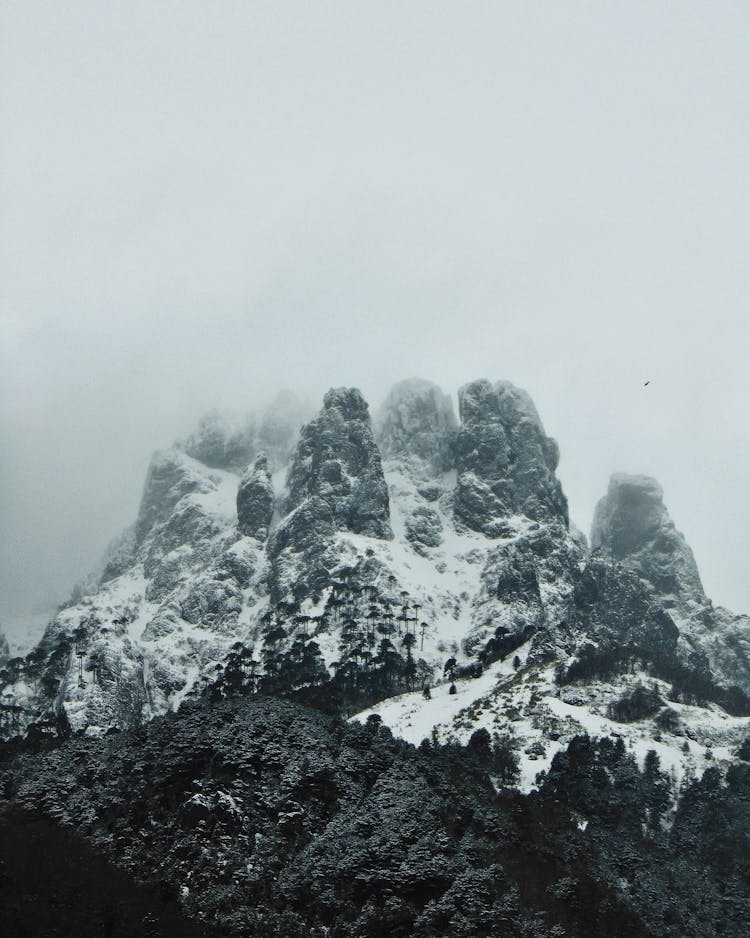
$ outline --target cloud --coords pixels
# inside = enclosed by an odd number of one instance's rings
[[[694,547],[708,590],[716,600],[747,610],[750,512],[745,476],[750,454],[746,399],[750,131],[737,116],[748,112],[750,89],[742,37],[750,12],[732,8],[562,5],[348,4],[48,4],[31,2],[1,10],[2,176],[0,496],[4,529],[0,581],[4,606],[23,610],[48,596],[61,597],[135,513],[149,453],[190,430],[202,412],[214,406],[251,409],[284,385],[318,396],[330,385],[357,384],[375,406],[393,381],[420,374],[451,390],[476,377],[508,378],[532,392],[549,432],[562,443],[561,475],[577,521],[584,528],[613,470],[650,472],[662,481],[671,513]]]

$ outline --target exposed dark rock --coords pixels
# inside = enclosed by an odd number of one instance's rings
[[[189,465],[189,461],[176,449],[157,452],[152,459],[148,470],[135,529],[135,537],[136,545],[140,546],[154,526],[169,519],[178,503],[186,494],[205,490],[205,480]]]
[[[455,517],[470,528],[494,537],[503,536],[502,519],[514,514],[521,514],[538,521],[558,521],[568,526],[567,502],[555,474],[558,458],[557,443],[546,435],[534,405],[528,395],[508,382],[491,383],[481,379],[465,386],[459,392],[460,427],[456,443],[456,463],[459,475],[454,498]]]
[[[320,496],[312,496],[306,500],[290,514],[272,534],[268,544],[268,553],[273,559],[271,574],[271,597],[275,603],[291,592],[303,593],[319,589],[329,581],[329,571],[323,559],[328,543],[336,531],[335,519],[329,503]]]
[[[568,616],[580,572],[579,568],[583,555],[579,547],[561,524],[535,526],[488,552],[481,576],[481,590],[477,597],[474,626],[465,643],[466,650],[474,651],[485,643],[499,627],[507,634],[520,634],[529,629],[549,629],[553,637],[560,622]]]
[[[248,587],[257,567],[258,552],[248,549],[243,549],[244,542],[239,542],[226,550],[216,561],[216,579],[231,579],[242,588]]]
[[[444,494],[445,490],[440,484],[428,484],[417,486],[417,491],[419,495],[429,502],[435,502]]]
[[[314,548],[335,533],[334,517],[328,502],[319,496],[313,496],[304,502],[286,517],[282,523],[273,533],[269,542],[268,551],[271,556],[276,556],[286,549],[291,548],[302,551]]]
[[[179,445],[189,455],[210,467],[236,471],[247,465],[253,458],[256,448],[257,429],[255,419],[251,414],[240,419],[213,410],[201,419],[197,431]]]
[[[722,607],[716,608],[711,607],[708,613],[704,615],[704,628],[697,627],[692,630],[692,635],[685,635],[686,643],[699,647],[708,657],[712,670],[720,682],[726,685],[736,685],[750,696],[750,617],[743,615],[735,615]]]
[[[308,498],[318,496],[327,504],[336,529],[382,538],[392,537],[389,519],[389,500],[379,452],[373,437],[367,403],[356,388],[331,389],[325,396],[323,408],[317,417],[303,428],[288,478],[289,495],[287,509],[295,510]]]
[[[99,582],[104,583],[122,574],[136,561],[136,525],[132,524],[123,533],[112,541],[106,550],[103,563],[103,571]]]
[[[607,494],[596,506],[591,535],[591,547],[618,561],[624,563],[649,582],[666,607],[673,606],[684,612],[691,603],[703,604],[707,602],[693,554],[684,537],[675,527],[663,502],[662,488],[656,480],[647,476],[616,474],[611,477]]]
[[[241,479],[237,494],[237,509],[239,529],[243,534],[254,537],[261,541],[265,541],[273,513],[274,495],[266,454],[261,452],[256,458],[254,465]]]
[[[213,517],[206,514],[200,505],[187,500],[175,510],[166,521],[155,530],[144,561],[144,568],[147,576],[152,576],[164,555],[183,545],[198,547],[204,542],[222,531],[221,524]]]
[[[750,620],[744,616],[736,616],[722,608],[715,608],[705,594],[693,554],[683,535],[676,529],[663,502],[662,488],[656,480],[647,476],[616,474],[611,477],[607,494],[597,505],[592,526],[591,544],[601,557],[621,563],[648,584],[654,600],[677,617],[680,631],[679,656],[688,665],[711,671],[716,682],[723,686],[735,685],[750,694]]]
[[[9,645],[1,627],[0,630],[0,668],[4,665],[10,657]]]
[[[192,548],[186,544],[164,556],[153,570],[152,576],[146,587],[145,598],[151,602],[160,602],[179,585],[181,579],[189,568],[193,553]]]
[[[194,584],[181,603],[180,610],[182,618],[189,623],[201,625],[206,628],[224,632],[234,625],[242,608],[242,592],[232,580],[220,580],[208,577]]]
[[[635,648],[650,659],[675,660],[679,633],[672,619],[660,606],[635,574],[619,565],[605,562],[600,558],[594,558],[587,565],[576,587],[574,608],[571,616],[572,624],[592,639],[606,642],[615,641],[617,645]]]
[[[512,535],[513,529],[507,519],[509,512],[505,503],[495,496],[489,484],[476,476],[473,472],[467,471],[459,475],[453,495],[454,512],[456,519],[471,528],[479,531],[492,538],[504,538]]]
[[[416,547],[438,547],[442,542],[443,538],[441,521],[439,515],[432,509],[426,506],[418,506],[406,520],[406,537]]]
[[[156,641],[159,639],[172,634],[179,626],[180,608],[178,604],[173,602],[166,602],[159,608],[154,616],[147,624],[142,636],[145,641]]]
[[[433,383],[419,379],[409,379],[399,383],[393,387],[380,410],[376,424],[377,438],[381,453],[384,459],[416,457],[425,462],[433,471],[440,472],[452,468],[454,446],[458,428],[450,397],[444,393]]]

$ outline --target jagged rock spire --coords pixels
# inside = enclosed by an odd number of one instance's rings
[[[340,388],[327,391],[320,414],[301,430],[299,442],[288,477],[289,496],[286,509],[290,511],[300,506],[306,499],[316,496],[328,505],[335,528],[382,538],[393,537],[389,520],[389,500],[379,452],[373,436],[368,406],[360,391],[355,388]]]
[[[262,541],[266,538],[273,513],[274,493],[266,455],[262,452],[257,455],[253,466],[247,470],[240,481],[237,493],[237,503],[238,525],[241,532]]]
[[[456,464],[459,474],[454,499],[455,517],[470,528],[494,537],[505,533],[504,519],[514,514],[521,514],[538,521],[556,521],[568,525],[567,502],[555,474],[559,456],[557,443],[545,434],[540,418],[528,394],[505,380],[492,384],[486,380],[477,380],[459,390],[459,408],[461,424],[456,443]]]
[[[591,546],[605,555],[628,566],[649,583],[667,608],[675,608],[684,614],[695,610],[695,605],[704,606],[707,601],[693,554],[683,535],[677,530],[663,502],[663,490],[655,479],[642,475],[612,474],[607,493],[596,505],[591,534]]]

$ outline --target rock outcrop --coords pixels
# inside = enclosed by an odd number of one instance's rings
[[[500,627],[507,635],[520,635],[526,631],[547,630],[554,633],[569,616],[584,554],[579,545],[562,524],[542,525],[536,522],[527,523],[504,542],[497,542],[488,552],[481,572],[480,587],[474,601],[473,627],[464,644],[468,651],[479,650]]]
[[[251,536],[261,541],[266,539],[273,513],[274,493],[266,453],[259,453],[252,468],[247,471],[240,481],[237,494],[237,510],[239,530],[245,535]]]
[[[540,733],[555,720],[556,733],[576,733],[565,707],[595,703],[605,714],[608,695],[619,694],[637,667],[661,682],[663,700],[674,682],[678,703],[704,700],[750,713],[738,687],[750,694],[750,623],[712,605],[705,596],[692,554],[666,513],[658,484],[642,477],[614,477],[594,522],[593,554],[568,522],[566,502],[555,473],[558,454],[527,394],[505,382],[476,381],[460,390],[461,426],[457,428],[449,398],[429,382],[410,380],[394,387],[379,415],[376,442],[366,401],[354,387],[330,390],[318,415],[297,432],[303,405],[284,394],[244,437],[212,417],[190,443],[156,454],[149,468],[137,521],[108,551],[102,576],[91,578],[56,615],[35,652],[1,667],[0,737],[21,733],[33,722],[66,721],[74,731],[106,732],[175,708],[228,671],[235,683],[249,668],[267,687],[302,689],[331,678],[349,703],[431,686],[449,696],[443,677],[464,681],[484,673],[486,728],[511,733],[520,707]],[[469,688],[461,685],[461,713],[481,718]],[[567,682],[563,701],[552,685],[559,670]],[[461,733],[471,725],[456,711]],[[246,663],[236,671],[239,648]]]
[[[207,484],[204,474],[197,470],[191,462],[191,458],[176,449],[155,452],[148,469],[135,529],[135,545],[139,547],[155,526],[168,521],[172,516],[177,505],[187,494],[207,491]]]
[[[329,581],[338,559],[331,540],[337,532],[348,532],[384,539],[392,538],[388,490],[384,478],[380,455],[373,436],[368,406],[358,389],[331,389],[325,396],[322,410],[316,418],[302,428],[287,480],[288,496],[285,507],[285,516],[269,540],[268,553],[271,559],[270,585],[273,602],[292,594],[298,601],[309,595],[316,595]]]
[[[320,414],[303,428],[289,474],[287,511],[294,511],[308,499],[316,496],[328,505],[335,528],[380,538],[393,537],[389,520],[389,500],[379,452],[373,436],[368,407],[360,391],[354,388],[340,388],[327,391]]]
[[[676,655],[679,632],[671,617],[654,598],[646,586],[633,571],[603,561],[601,557],[594,557],[587,565],[576,585],[570,623],[571,627],[601,647],[613,642],[619,647],[637,648],[640,654],[650,660],[670,660]]]
[[[299,429],[312,415],[311,407],[289,391],[282,391],[274,399],[259,419],[254,413],[238,414],[213,410],[202,417],[196,430],[188,438],[177,443],[176,447],[208,467],[241,473],[254,459],[258,452],[265,451],[272,472],[285,465],[295,445]]]
[[[657,603],[672,615],[679,628],[678,652],[682,661],[711,673],[718,684],[726,687],[737,686],[750,695],[750,619],[746,616],[737,616],[723,608],[714,606],[705,593],[693,553],[682,534],[677,530],[663,502],[662,488],[654,478],[640,475],[614,474],[610,480],[607,493],[596,506],[592,527],[591,546],[605,560],[621,564],[639,577]]]
[[[197,430],[179,445],[186,453],[209,467],[227,470],[238,470],[245,466],[253,459],[256,448],[257,425],[256,418],[251,414],[240,416],[226,414],[213,410],[202,417]]]
[[[662,488],[655,479],[640,475],[613,474],[610,480],[607,494],[596,505],[591,534],[591,547],[605,556],[626,565],[649,583],[666,608],[673,608],[684,615],[693,613],[707,602],[693,554],[683,535],[676,529],[663,502]]]
[[[383,460],[415,458],[424,462],[430,471],[437,473],[449,470],[453,467],[455,439],[458,431],[458,427],[451,400],[436,384],[420,379],[408,379],[397,384],[393,387],[381,408],[376,423],[376,436]]]
[[[9,660],[10,654],[9,644],[3,632],[2,627],[0,627],[0,668]]]
[[[567,502],[555,474],[559,456],[557,443],[546,435],[536,410],[528,394],[509,383],[480,380],[464,386],[459,392],[459,409],[461,424],[456,443],[456,465],[458,477],[454,498],[455,517],[469,528],[491,537],[505,537],[508,533],[507,519],[516,513],[537,521],[568,523]]]

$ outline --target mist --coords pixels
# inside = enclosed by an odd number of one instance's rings
[[[95,566],[107,542],[135,518],[150,453],[189,433],[209,408],[257,409],[286,387],[317,403],[329,386],[357,385],[375,410],[393,383],[409,375],[429,378],[451,393],[474,377],[507,378],[529,391],[562,453],[559,471],[575,523],[585,531],[612,471],[644,472],[660,479],[671,515],[694,549],[708,595],[738,611],[750,611],[747,388],[750,209],[749,7],[745,4],[431,3],[40,3],[0,6],[0,337],[0,518],[0,618],[24,622],[66,597],[73,583]]]

